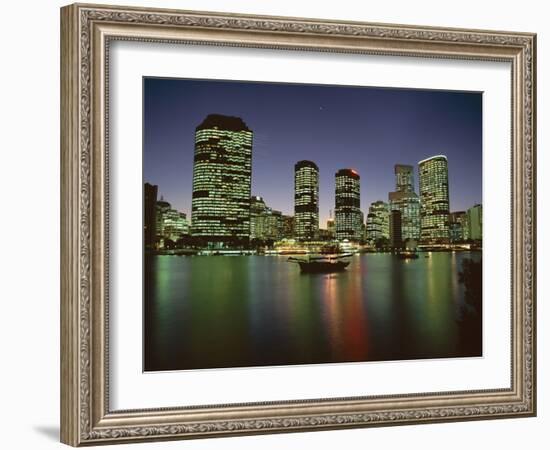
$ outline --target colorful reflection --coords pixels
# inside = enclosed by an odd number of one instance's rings
[[[145,262],[144,320],[145,332],[145,371],[328,363],[467,356],[481,356],[481,344],[465,353],[459,344],[460,336],[469,333],[458,320],[464,300],[464,290],[459,278],[463,258],[480,259],[480,253],[463,252],[434,254],[411,261],[401,260],[390,254],[366,254],[354,256],[352,263],[345,272],[330,274],[301,274],[297,265],[289,264],[286,257],[246,256],[195,257],[151,256]]]

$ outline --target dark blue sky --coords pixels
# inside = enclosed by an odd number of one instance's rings
[[[366,215],[370,203],[377,200],[387,201],[389,191],[394,190],[394,163],[415,165],[416,190],[418,194],[417,162],[430,156],[444,154],[448,157],[451,211],[463,210],[482,201],[482,93],[339,86],[199,80],[144,78],[144,181],[159,185],[159,193],[176,208],[190,215],[195,128],[210,112],[241,117],[254,133],[253,147],[252,194],[262,196],[268,205],[289,214],[293,214],[294,163],[302,159],[314,160],[320,168],[320,224],[324,229],[330,209],[334,209],[334,174],[340,168],[355,168],[361,175],[361,206]]]

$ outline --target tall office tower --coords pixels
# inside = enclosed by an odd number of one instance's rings
[[[418,196],[415,192],[414,187],[414,183],[413,166],[397,164],[394,168],[396,187],[396,191],[389,193],[389,198],[390,210],[397,210],[401,212],[402,240],[411,239],[419,240],[420,236],[420,202]]]
[[[156,202],[156,237],[157,241],[162,242],[164,238],[164,217],[171,209],[171,204],[164,200],[162,195],[160,200]]]
[[[419,162],[419,178],[421,210],[421,242],[429,244],[444,244],[449,242],[449,199],[448,176],[448,167],[447,158],[442,155],[437,155]]]
[[[319,225],[319,170],[317,166],[314,162],[304,160],[295,163],[295,206],[294,225],[295,237],[300,240],[312,240],[316,238]]]
[[[282,236],[281,232],[282,230],[282,212],[268,207],[265,214],[265,235],[266,239],[275,241],[280,239]]]
[[[164,239],[168,239],[175,242],[180,239],[184,236],[189,234],[189,224],[185,213],[178,211],[174,209],[168,209],[163,215],[162,219],[163,223],[162,228],[162,236]]]
[[[282,215],[281,220],[281,238],[290,238],[294,237],[294,216],[284,215]]]
[[[164,245],[164,241],[167,240],[176,241],[184,236],[189,234],[189,223],[186,214],[177,210],[172,208],[171,204],[165,201],[162,196],[160,200],[156,202],[156,241],[162,248]]]
[[[335,173],[336,182],[335,197],[335,233],[338,240],[347,239],[351,241],[362,241],[363,222],[360,207],[360,176],[354,169],[342,169]]]
[[[192,235],[203,239],[206,244],[215,246],[232,245],[241,245],[250,239],[250,205],[253,133],[241,118],[215,114],[211,114],[196,128],[192,202]]]
[[[334,219],[330,218],[327,221],[326,226],[327,232],[330,238],[335,238],[335,224]]]
[[[390,244],[393,249],[403,248],[402,225],[402,219],[400,210],[392,210],[389,217],[390,239]]]
[[[464,241],[469,239],[469,228],[467,216],[466,212],[462,211],[458,211],[450,213],[449,218],[449,233],[451,242],[459,242]]]
[[[414,168],[410,165],[396,164],[394,167],[395,178],[396,184],[396,191],[401,192],[414,192]]]
[[[379,200],[375,202],[371,203],[367,216],[366,225],[366,239],[373,244],[383,239],[389,239],[389,214],[390,212],[388,203]]]
[[[145,183],[144,185],[143,222],[144,232],[143,230],[144,248],[147,249],[152,249],[155,247],[156,237],[156,209],[158,186]]]
[[[262,198],[258,196],[251,196],[251,215],[250,219],[251,223],[251,239],[268,240],[279,240],[284,231],[283,220],[282,213],[267,206]]]
[[[478,204],[468,209],[467,214],[469,234],[469,239],[478,241],[482,240],[482,205]]]
[[[264,237],[265,219],[266,205],[262,197],[256,196],[252,196],[250,200],[250,239],[263,239]]]

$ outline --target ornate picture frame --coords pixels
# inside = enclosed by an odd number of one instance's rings
[[[423,27],[217,13],[76,4],[61,8],[61,411],[61,441],[73,446],[159,440],[334,429],[344,428],[535,416],[536,412],[536,238],[536,35],[529,33]],[[240,47],[483,61],[503,61],[511,64],[512,207],[511,228],[511,384],[508,388],[379,396],[281,401],[193,407],[183,405],[179,407],[116,411],[109,406],[109,258],[108,223],[109,152],[108,69],[110,44],[116,40]]]

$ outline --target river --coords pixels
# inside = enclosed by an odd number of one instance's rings
[[[417,260],[402,260],[391,254],[356,254],[346,271],[332,274],[301,274],[298,265],[287,261],[286,256],[147,256],[145,264],[144,299],[144,367],[146,371],[372,361],[478,356],[482,354],[481,339],[473,345],[463,346],[462,339],[470,333],[471,322],[460,322],[464,304],[464,285],[458,280],[464,258],[480,260],[480,252],[435,252],[421,255]]]

